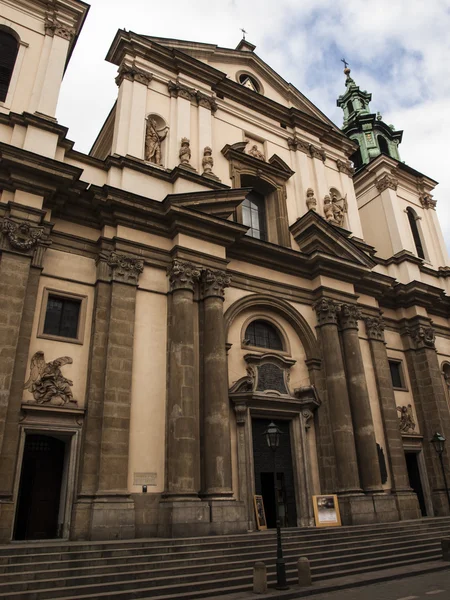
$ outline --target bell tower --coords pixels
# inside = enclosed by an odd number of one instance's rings
[[[357,170],[381,154],[400,160],[398,146],[402,139],[403,131],[395,131],[394,125],[388,125],[382,120],[382,116],[378,111],[376,114],[371,112],[369,104],[372,98],[371,94],[360,89],[350,75],[351,71],[346,62],[344,61],[345,66],[344,73],[346,77],[345,85],[347,91],[337,99],[337,105],[344,111],[343,131],[349,138],[358,143],[359,147],[351,158]]]

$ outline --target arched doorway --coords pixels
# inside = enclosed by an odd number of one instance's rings
[[[59,516],[61,502],[63,477],[66,448],[65,442],[51,436],[38,434],[27,434],[25,440],[17,506],[14,536],[15,540],[50,539],[60,537]]]

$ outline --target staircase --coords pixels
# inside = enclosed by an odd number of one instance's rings
[[[0,547],[0,599],[25,600],[61,599],[68,600],[119,600],[142,599],[163,600],[213,598],[220,594],[252,590],[252,569],[256,561],[264,561],[268,568],[269,586],[275,582],[276,535],[274,530],[263,532],[241,535],[180,539],[144,539],[104,542],[72,542],[16,543]],[[283,546],[289,583],[296,583],[296,561],[301,556],[307,556],[311,562],[313,580],[318,581],[439,559],[441,555],[440,539],[450,536],[450,518],[428,518],[420,520],[384,524],[323,529],[307,528],[282,530]]]

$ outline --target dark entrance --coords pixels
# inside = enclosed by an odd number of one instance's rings
[[[18,540],[31,539],[50,539],[58,536],[58,518],[60,501],[65,449],[65,443],[55,438],[43,435],[32,434],[26,436],[19,491],[14,539]]]
[[[273,460],[272,451],[268,448],[264,433],[271,420],[261,419],[252,419],[252,428],[254,463],[255,481],[255,493],[263,496],[268,528],[274,528],[276,524],[275,491],[273,471]],[[280,445],[275,454],[277,486],[277,498],[280,516],[281,527],[297,526],[296,507],[291,450],[289,427],[289,423],[285,421],[275,421],[283,434],[280,439]]]
[[[417,495],[422,516],[427,516],[427,514],[424,497],[418,462],[418,454],[413,452],[406,452],[405,454],[408,473],[410,485],[413,490]]]

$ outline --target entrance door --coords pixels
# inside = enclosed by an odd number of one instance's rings
[[[276,483],[276,493],[274,483],[273,456],[272,451],[268,448],[264,432],[272,420],[252,419],[252,425],[255,479],[255,493],[263,496],[268,528],[276,528],[276,512],[275,497],[277,498],[281,527],[297,526],[296,505],[289,428],[289,423],[285,421],[277,421],[277,425],[281,430],[280,445],[275,453]]]
[[[425,503],[423,489],[420,474],[418,462],[418,454],[413,452],[406,452],[405,454],[408,473],[410,485],[413,490],[417,495],[422,516],[427,516],[426,506]]]
[[[26,436],[19,491],[14,539],[18,540],[31,539],[50,539],[58,536],[58,523],[65,449],[65,443],[55,438],[43,435],[32,434]]]

